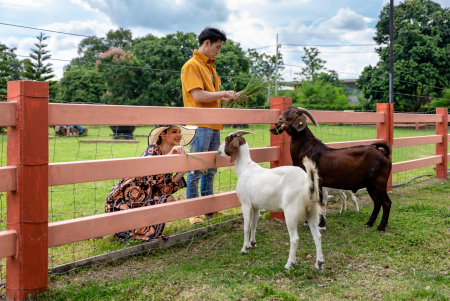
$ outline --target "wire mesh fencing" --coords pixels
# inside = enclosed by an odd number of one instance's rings
[[[6,231],[6,192],[0,192],[0,231]],[[6,161],[6,156],[7,138],[6,131],[2,131],[2,128],[0,128],[0,137],[1,141],[0,150],[0,166],[5,166],[7,162]],[[0,289],[4,289],[3,284],[6,280],[6,258],[0,258]]]
[[[436,134],[436,124],[429,122],[409,122],[407,123],[394,123],[394,138],[418,137],[423,136],[431,136]],[[392,159],[393,163],[406,161],[424,158],[436,155],[436,144],[427,144],[423,145],[393,148],[392,153]],[[416,169],[393,174],[392,178],[394,186],[405,182],[413,178],[426,175],[435,176],[435,166],[428,166]],[[430,112],[420,113],[415,112],[414,114],[435,114],[435,110]],[[397,113],[406,113],[404,112],[394,112]]]
[[[131,140],[114,140],[115,133],[108,127],[103,126],[94,128],[88,127],[88,135],[78,137],[53,135],[49,140],[50,162],[61,162],[102,159],[123,158],[140,156],[148,147],[148,136],[153,126],[137,127]],[[111,190],[121,179],[101,181],[49,187],[49,221],[54,222],[104,213],[106,199]],[[54,247],[49,250],[49,268],[82,259],[116,251],[140,243],[138,240],[119,241],[113,234],[108,236],[96,238],[63,246]],[[237,129],[243,129],[255,133],[246,137],[250,148],[270,146],[269,125],[250,125],[225,126],[221,133],[221,143],[228,134]],[[228,167],[219,167],[215,176],[212,191],[202,191],[206,195],[222,193],[235,190],[237,180],[234,171],[234,166]],[[204,226],[206,222],[196,226],[191,226],[188,219],[165,223],[163,235],[169,235],[186,231],[196,227]],[[224,215],[216,218],[211,222],[220,222],[232,218],[236,213],[240,212],[239,207],[222,211]],[[172,194],[175,200],[181,200],[186,199],[186,189],[181,189]],[[155,178],[144,179],[140,177],[135,179],[138,185],[146,185],[145,181],[152,182]],[[215,162],[204,162],[206,166],[213,166]],[[131,207],[138,207],[142,205],[132,203]],[[265,167],[269,167],[269,163],[260,163]]]
[[[49,128],[49,162],[68,162],[72,161],[127,158],[140,156],[148,148],[148,136],[154,126],[137,126],[132,136],[126,137],[120,136],[116,129],[105,126],[87,126],[87,135],[79,135],[59,136],[54,134],[54,128]],[[106,200],[111,190],[121,179],[99,181],[49,187],[49,222],[55,222],[105,213]],[[113,235],[108,235],[49,249],[49,269],[80,260],[118,251],[122,249],[140,244],[142,240],[132,239],[122,241]],[[376,139],[376,124],[334,123],[321,123],[320,127],[308,126],[314,135],[324,143]],[[220,135],[221,143],[228,134],[236,130],[247,130],[255,134],[245,136],[250,148],[265,147],[270,145],[270,124],[248,124],[244,125],[225,125]],[[166,223],[162,234],[166,236],[177,234],[210,224],[234,218],[241,211],[239,207],[222,211],[225,214],[192,226],[187,218]],[[237,181],[233,166],[218,167],[213,182],[212,191],[208,191],[203,188],[205,194],[217,194],[235,190]],[[435,155],[435,144],[419,146],[397,148],[393,148],[393,163],[416,159]],[[394,138],[435,135],[435,124],[410,124],[396,125],[394,131]],[[434,174],[434,166],[394,174],[393,179],[394,184],[402,183],[416,176],[426,174]],[[6,230],[6,194],[0,194],[0,230]],[[175,201],[186,199],[186,189],[182,188],[171,194]],[[6,135],[2,139],[2,152],[0,159],[2,165],[6,165]],[[0,263],[1,273],[0,282],[4,282],[6,273],[4,266],[6,260],[1,258]],[[263,162],[261,166],[269,169],[269,162]],[[205,167],[214,165],[214,162],[205,162]],[[130,205],[139,207],[138,203]]]

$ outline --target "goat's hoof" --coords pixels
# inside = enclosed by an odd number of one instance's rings
[[[303,227],[309,227],[308,223],[306,221],[303,225]]]
[[[248,254],[248,247],[243,247],[241,250],[241,254]]]
[[[256,242],[252,242],[251,240],[249,248],[256,248],[257,246]]]
[[[287,270],[291,269],[296,263],[297,262],[288,261],[288,262],[285,266],[284,268]]]
[[[368,227],[373,227],[373,223],[366,223],[365,226]]]
[[[326,231],[326,226],[320,227],[319,225],[319,231],[321,232]]]
[[[323,268],[324,261],[317,261],[315,265],[315,268],[318,270],[322,270]]]
[[[377,228],[378,231],[385,231],[386,227],[385,225],[379,225]]]

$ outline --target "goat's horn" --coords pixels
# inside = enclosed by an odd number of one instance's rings
[[[238,130],[240,131],[236,131],[229,134],[228,136],[235,135],[244,136],[242,135],[251,134],[255,134],[252,132],[248,131],[244,131]]]
[[[319,125],[314,117],[307,109],[300,107],[298,107],[299,111],[307,115],[313,123],[315,126],[319,127]]]

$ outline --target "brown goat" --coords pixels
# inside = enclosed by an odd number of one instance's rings
[[[331,149],[314,136],[307,126],[306,115],[318,127],[317,121],[307,109],[290,106],[280,116],[276,127],[270,130],[272,134],[278,134],[284,131],[291,137],[290,151],[294,166],[298,166],[305,170],[301,159],[306,156],[316,163],[319,173],[319,191],[322,192],[322,187],[326,187],[356,191],[365,187],[374,202],[374,209],[366,225],[371,228],[375,222],[381,208],[383,206],[383,215],[377,230],[384,231],[388,223],[391,201],[387,193],[387,183],[392,167],[392,163],[389,157],[390,153],[389,147],[384,143],[376,143],[371,145],[350,147],[339,149]],[[321,219],[320,227],[325,227],[325,220]]]

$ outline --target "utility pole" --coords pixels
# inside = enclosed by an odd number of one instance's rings
[[[278,55],[279,51],[278,50],[280,45],[278,43],[278,35],[277,33],[276,40],[276,54],[275,71],[275,94],[273,95],[277,96],[277,87],[278,71]]]
[[[268,82],[269,80],[268,90],[267,101],[270,105],[270,86],[271,74],[271,70],[272,72],[270,63],[269,61],[268,72]]]
[[[394,0],[390,0],[390,65],[389,86],[389,103],[393,103],[394,101],[394,88],[393,84],[394,70]]]

